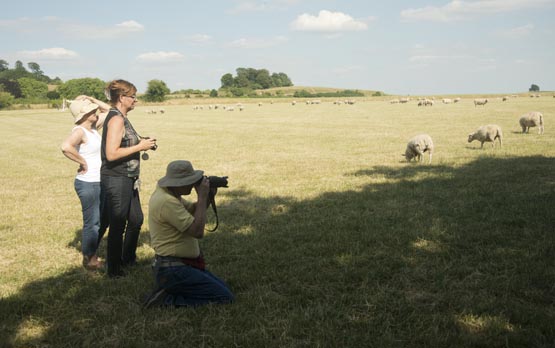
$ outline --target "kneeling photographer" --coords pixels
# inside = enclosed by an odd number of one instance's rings
[[[211,184],[209,178],[205,177],[203,171],[194,169],[190,161],[178,160],[169,163],[165,176],[160,179],[156,188],[149,201],[149,226],[152,246],[156,254],[153,266],[156,283],[156,288],[144,303],[144,307],[150,307],[159,305],[174,306],[197,306],[209,303],[228,303],[233,302],[234,296],[223,281],[205,269],[204,257],[200,249],[198,240],[204,237],[207,210],[217,190],[217,186],[226,187],[227,183],[226,178],[214,177],[215,184]],[[194,188],[197,194],[197,201],[195,202],[181,196],[189,196]]]

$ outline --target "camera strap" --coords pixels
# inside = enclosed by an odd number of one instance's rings
[[[216,219],[216,223],[215,227],[211,230],[208,230],[206,231],[213,232],[217,230],[219,224],[219,220],[217,210],[215,199],[215,194],[213,194],[210,190],[209,195],[209,204],[211,205],[215,215]]]

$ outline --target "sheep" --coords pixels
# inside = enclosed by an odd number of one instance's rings
[[[485,105],[488,101],[488,99],[474,99],[474,104],[475,106],[480,105]]]
[[[390,104],[398,104],[400,102],[399,99],[394,99],[390,101]]]
[[[503,136],[501,128],[497,125],[491,124],[493,125],[485,125],[478,128],[475,132],[468,135],[468,141],[469,143],[475,140],[481,141],[481,148],[483,148],[484,142],[492,142],[492,147],[494,147],[495,139],[498,138],[500,146],[502,146],[502,138]]]
[[[543,114],[539,112],[535,111],[522,115],[519,121],[520,125],[522,128],[522,133],[527,133],[529,132],[529,128],[532,127],[538,126],[538,134],[543,134],[544,130]]]
[[[404,156],[409,163],[414,157],[417,162],[422,162],[424,152],[429,152],[429,163],[431,163],[433,154],[434,146],[432,139],[428,134],[421,134],[412,138],[408,141]]]
[[[434,100],[425,99],[424,102],[424,106],[433,106],[434,104]]]
[[[452,99],[447,98],[443,98],[442,101],[444,104],[450,104],[452,103]]]
[[[406,103],[411,100],[409,99],[411,98],[406,97],[408,98],[401,98],[399,99],[399,103]]]
[[[162,114],[163,114],[165,113],[165,109],[161,108],[160,110],[159,108],[159,112]]]
[[[461,99],[462,98],[458,97],[454,99],[454,103],[457,103],[461,101]]]

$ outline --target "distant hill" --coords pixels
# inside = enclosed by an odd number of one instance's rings
[[[377,92],[384,93],[379,91],[369,90],[350,89],[342,88],[321,87],[307,86],[290,86],[288,87],[280,87],[265,89],[256,90],[256,93],[260,95],[267,93],[274,95],[282,93],[284,97],[285,96],[294,96],[295,92],[306,91],[312,94],[321,93],[331,93],[340,92],[346,90],[355,90],[362,93],[366,96],[372,96]]]

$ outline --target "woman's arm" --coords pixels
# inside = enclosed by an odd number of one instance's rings
[[[110,105],[102,101],[90,96],[85,95],[81,95],[74,98],[77,100],[88,100],[92,102],[93,103],[98,105],[100,110],[99,117],[96,123],[96,127],[97,129],[101,129],[103,127],[105,119],[111,107]]]
[[[83,174],[87,172],[88,168],[86,160],[81,156],[77,150],[77,147],[81,144],[85,142],[85,134],[81,128],[75,128],[67,139],[62,143],[61,148],[62,153],[69,159],[79,164],[78,173]]]

